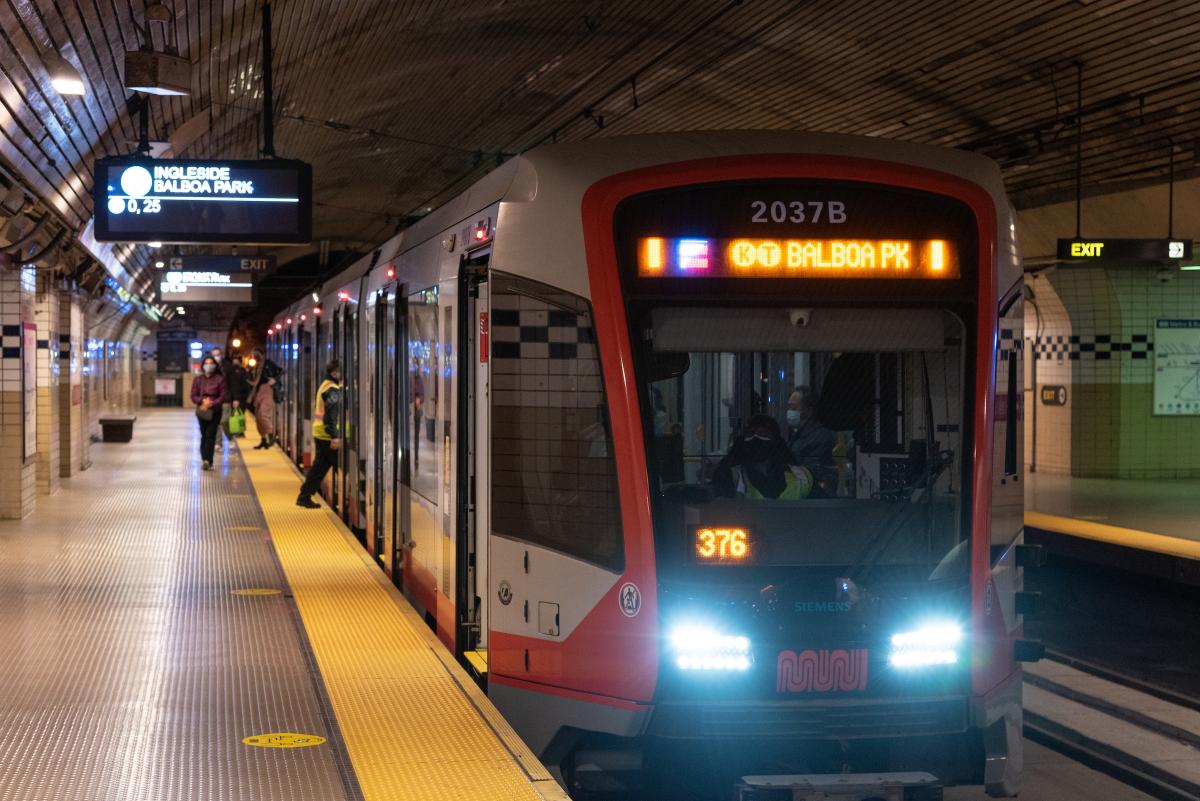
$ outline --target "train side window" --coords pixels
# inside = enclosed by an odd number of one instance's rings
[[[526,541],[617,571],[625,565],[611,431],[590,304],[575,295],[526,280],[493,274],[491,340],[492,529],[498,535]]]
[[[439,402],[439,365],[441,352],[438,329],[438,289],[434,287],[411,294],[408,299],[407,312],[408,340],[407,346],[408,374],[408,441],[410,445],[410,464],[411,488],[436,506],[439,498],[438,450],[440,439],[438,432]]]

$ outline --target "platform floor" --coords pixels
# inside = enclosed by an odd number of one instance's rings
[[[96,445],[91,469],[67,481],[26,520],[0,522],[0,799],[7,801],[96,801],[112,799],[211,801],[351,801],[355,799],[566,798],[475,688],[393,598],[378,571],[360,556],[330,513],[292,507],[298,480],[280,453],[247,451],[258,493],[236,448],[230,448],[210,473],[200,471],[194,417],[180,410],[145,410],[138,416],[133,443]]]
[[[1200,482],[1185,480],[1131,480],[1078,478],[1041,474],[1028,475],[1025,490],[1025,522],[1033,527],[1124,546],[1200,560]]]

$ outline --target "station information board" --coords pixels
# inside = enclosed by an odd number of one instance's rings
[[[274,264],[274,257],[244,257],[224,255],[192,255],[165,258],[166,265],[160,276],[158,299],[164,302],[181,303],[218,302],[250,304],[254,302],[254,277],[256,273],[268,271]]]
[[[95,234],[99,242],[229,243],[260,244],[304,244],[311,240],[311,166],[303,162],[282,160],[236,161],[161,160],[139,158],[115,158],[96,161],[94,177]]]
[[[1200,416],[1200,319],[1156,319],[1154,337],[1153,415],[1158,416]]]

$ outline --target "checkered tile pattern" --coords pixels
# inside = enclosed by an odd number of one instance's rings
[[[1063,335],[1039,337],[1035,340],[1035,358],[1039,360],[1076,361],[1092,359],[1101,361],[1119,358],[1124,354],[1135,360],[1147,360],[1153,351],[1153,343],[1146,334],[1134,334],[1126,341],[1108,334],[1096,334],[1094,335]]]
[[[1007,361],[1015,356],[1019,361],[1022,348],[1021,343],[1015,336],[1014,329],[1001,329],[1000,334],[1000,344],[998,357],[1000,361]]]
[[[20,325],[4,325],[0,330],[0,356],[6,360],[11,359],[16,360],[20,360],[21,332]]]
[[[594,345],[593,328],[581,322],[586,319],[572,312],[544,308],[540,309],[525,308],[517,309],[495,308],[492,313],[493,338],[492,347],[493,358],[536,359],[576,359],[580,357],[580,345]]]

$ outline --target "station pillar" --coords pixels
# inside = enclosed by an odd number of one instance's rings
[[[59,358],[59,329],[60,307],[59,294],[51,273],[42,272],[38,277],[35,307],[35,316],[37,328],[37,429],[36,478],[38,495],[51,495],[58,491],[60,478],[60,406],[59,385],[60,371]]]
[[[0,334],[3,340],[0,355],[0,519],[20,519],[32,512],[36,496],[37,452],[37,326],[35,316],[36,269],[29,265],[12,272],[0,271]]]
[[[86,449],[88,442],[85,432],[82,373],[84,339],[83,310],[79,296],[74,292],[61,292],[59,296],[59,447],[59,472],[61,477],[68,477],[79,473],[87,463]]]

